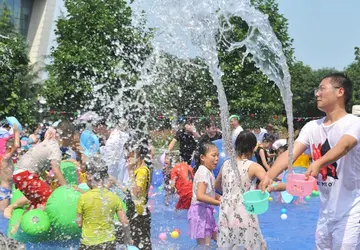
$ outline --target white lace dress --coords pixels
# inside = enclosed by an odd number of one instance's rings
[[[256,250],[261,250],[266,249],[266,245],[262,235],[258,219],[256,215],[252,215],[247,213],[244,207],[242,197],[243,193],[252,189],[255,189],[256,181],[251,181],[248,176],[248,172],[250,165],[255,162],[248,160],[237,160],[237,165],[241,178],[241,182],[237,180],[230,161],[226,161],[223,166],[222,173],[222,188],[223,194],[220,209],[218,226],[219,224],[218,246],[222,249],[233,249]]]

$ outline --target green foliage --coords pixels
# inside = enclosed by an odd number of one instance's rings
[[[27,43],[23,37],[15,31],[15,29],[11,21],[11,14],[8,8],[5,5],[0,16],[0,101],[0,117],[4,118],[6,116],[16,116],[23,124],[32,124],[35,120],[36,110],[34,106],[36,102],[36,98],[38,86],[35,82],[36,76],[33,71],[33,69],[29,64]]]
[[[346,68],[345,71],[352,81],[353,83],[353,95],[351,100],[347,108],[349,112],[351,109],[352,105],[359,105],[360,103],[360,55],[359,48],[355,46],[355,61]]]
[[[230,113],[234,113],[241,114],[243,122],[252,127],[259,125],[263,125],[271,120],[274,115],[284,114],[284,107],[280,96],[280,92],[273,82],[269,82],[267,78],[249,59],[245,59],[243,63],[243,54],[246,48],[235,50],[229,53],[227,50],[228,43],[223,40],[219,42],[219,53],[220,65],[224,73],[222,79],[228,100]],[[273,0],[259,1],[261,0],[252,0],[253,4],[260,10],[268,15],[271,24],[275,33],[282,44],[289,65],[293,65],[293,55],[292,40],[289,36],[287,31],[288,25],[286,18],[278,12],[278,4]],[[234,17],[229,21],[236,27],[226,34],[226,40],[233,42],[241,41],[246,37],[248,30],[248,25],[239,17]]]
[[[162,62],[157,70],[158,74],[155,78],[155,84],[145,88],[148,100],[150,100],[152,112],[154,120],[151,124],[153,128],[170,127],[171,120],[176,118],[180,115],[188,117],[200,117],[217,116],[219,112],[216,89],[212,82],[208,69],[204,62],[200,59],[182,60],[168,54],[161,54]],[[165,118],[158,119],[159,116]],[[171,117],[172,119],[165,119]]]
[[[46,82],[43,92],[52,110],[73,111],[82,110],[90,106],[101,114],[110,113],[114,110],[108,106],[118,94],[119,89],[134,85],[139,75],[139,69],[151,50],[148,44],[151,34],[142,27],[133,27],[131,23],[131,9],[124,0],[66,0],[65,5],[67,12],[66,17],[59,19],[56,28],[56,35],[57,47],[52,48],[51,55],[53,62],[48,66],[49,78]],[[100,96],[104,97],[105,102],[100,102]],[[131,96],[131,92],[124,95]]]

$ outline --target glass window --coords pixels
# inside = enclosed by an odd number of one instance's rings
[[[12,21],[15,27],[18,31],[19,32],[26,37],[30,22],[33,4],[34,0],[0,0],[1,7],[0,8],[2,9],[5,3],[9,9],[10,9],[12,17]]]

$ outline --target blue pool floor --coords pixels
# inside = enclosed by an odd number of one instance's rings
[[[318,214],[319,202],[319,197],[314,197],[304,204],[296,205],[278,203],[274,201],[270,203],[269,211],[259,216],[262,231],[268,246],[269,250],[298,250],[314,249],[314,236]],[[164,195],[163,191],[157,191],[152,194],[149,202],[152,212],[152,237],[153,249],[197,249],[195,241],[190,239],[187,235],[187,211],[176,212],[174,208],[177,201],[177,197],[170,198],[170,206],[164,206]],[[78,241],[72,242],[50,242],[38,244],[28,244],[26,249],[41,250],[45,250],[49,249],[54,250],[77,249]],[[170,233],[175,229],[180,229],[180,236],[176,239],[171,238]],[[281,220],[281,208],[286,208],[288,217],[287,220]],[[166,241],[161,241],[158,237],[160,233],[167,233],[167,237]],[[3,232],[7,225],[2,219],[0,227]],[[216,249],[215,242],[210,249]],[[218,216],[218,210],[215,216]]]

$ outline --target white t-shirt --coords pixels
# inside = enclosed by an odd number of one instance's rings
[[[278,139],[280,140],[276,140],[272,145],[272,148],[275,150],[277,150],[281,147],[286,145],[287,144],[287,140],[285,139]]]
[[[328,218],[330,221],[338,220],[348,213],[360,212],[360,142],[353,149],[330,166],[327,166],[327,172],[326,176],[318,175],[318,183],[320,194],[320,199],[321,203],[320,210],[320,216]],[[321,155],[323,155],[336,145],[343,135],[349,135],[353,137],[359,142],[360,138],[360,118],[349,114],[332,124],[327,126],[323,124],[325,118],[309,122],[305,125],[296,141],[310,147],[313,155],[314,147],[321,149]]]
[[[233,147],[235,147],[235,143],[238,135],[243,131],[243,128],[239,125],[232,133],[232,143]]]
[[[266,129],[262,128],[260,128],[260,133],[258,134],[254,132],[256,131],[252,131],[255,136],[256,136],[257,142],[263,142],[264,136],[267,132],[268,133]]]
[[[17,172],[23,170],[27,170],[33,173],[39,173],[50,168],[51,164],[51,160],[61,161],[62,155],[58,141],[54,139],[49,139],[51,140],[46,140],[30,148],[28,152],[27,152],[22,156],[17,164]]]
[[[197,200],[196,192],[197,194],[197,187],[198,183],[203,182],[206,184],[206,195],[211,196],[209,197],[215,198],[215,177],[212,171],[209,170],[209,169],[202,165],[200,165],[194,176],[193,183],[192,199],[191,204],[202,203]]]
[[[115,177],[118,182],[123,183],[127,181],[129,177],[128,176],[128,171],[126,165],[126,161],[124,153],[124,144],[128,141],[129,137],[128,133],[123,132],[118,129],[114,129],[111,133],[103,148],[101,152],[109,169],[108,168],[108,172],[111,176]]]

